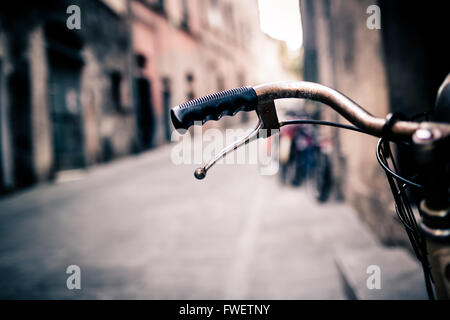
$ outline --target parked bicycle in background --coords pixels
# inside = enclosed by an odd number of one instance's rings
[[[296,186],[306,185],[307,191],[319,202],[324,202],[328,200],[332,187],[332,175],[331,162],[329,158],[329,154],[332,149],[331,139],[321,134],[317,128],[310,125],[299,124],[285,127],[280,130],[279,149],[279,154],[280,166],[279,175],[281,183]],[[289,119],[296,119],[311,120],[312,118],[305,111],[299,112],[291,110],[284,115]]]

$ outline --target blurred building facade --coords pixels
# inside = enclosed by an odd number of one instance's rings
[[[57,171],[85,167],[118,156],[128,154],[133,150],[135,142],[135,119],[129,84],[131,73],[128,62],[131,51],[131,45],[127,21],[102,1],[49,1],[43,2],[21,1],[19,5],[3,4],[0,12],[2,48],[0,56],[1,63],[1,149],[2,189],[21,187],[52,178]],[[67,8],[74,4],[80,8],[80,29],[69,29],[66,22],[73,12],[67,13]]]
[[[51,1],[44,2],[22,1],[16,5],[0,4],[0,191],[7,191],[50,179],[63,170],[83,168],[119,157],[149,149],[170,140],[171,128],[168,113],[170,107],[191,98],[231,87],[285,78],[291,76],[280,63],[280,43],[260,32],[257,1],[179,0],[101,0]],[[66,10],[72,5],[78,6],[81,14],[80,29],[67,28],[67,20],[75,12]]]
[[[130,2],[133,16],[132,30],[134,51],[141,63],[136,72],[143,86],[151,88],[155,122],[160,124],[152,135],[155,144],[170,140],[169,108],[190,99],[226,89],[263,82],[281,80],[298,76],[286,70],[280,61],[280,42],[270,38],[260,31],[258,5],[256,0],[247,1],[231,0],[143,0]],[[225,117],[219,124],[228,125],[238,120]],[[236,116],[245,120],[246,114],[240,114]],[[217,125],[216,123],[208,123],[207,127]]]
[[[432,110],[439,85],[450,70],[449,60],[446,54],[445,41],[437,40],[442,32],[448,28],[444,1],[437,1],[430,5],[415,5],[408,1],[340,0],[300,0],[304,35],[304,76],[306,80],[319,82],[336,89],[348,96],[376,116],[385,117],[390,112],[399,111],[410,117],[418,113]],[[403,244],[408,242],[400,222],[396,217],[392,196],[383,172],[376,161],[375,150],[377,139],[349,132],[331,129],[327,132],[334,137],[335,150],[333,154],[334,173],[338,192],[354,205],[361,216],[386,244]],[[366,12],[370,5],[379,5],[381,16],[381,29],[368,29],[367,20],[374,12]],[[328,120],[346,122],[333,111],[321,105],[322,117]],[[407,155],[399,154],[402,167],[407,170],[411,160]]]

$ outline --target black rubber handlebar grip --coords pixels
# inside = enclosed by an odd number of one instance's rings
[[[252,111],[256,110],[257,102],[257,97],[253,87],[242,87],[233,89],[212,94],[186,102],[171,109],[171,117],[173,125],[177,129],[187,129],[197,121],[201,121],[203,123],[210,120],[220,120],[224,115],[233,116],[240,111]]]

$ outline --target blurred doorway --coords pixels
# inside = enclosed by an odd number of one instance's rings
[[[29,72],[29,63],[24,59],[17,59],[15,62],[15,69],[8,77],[9,106],[11,128],[13,152],[12,162],[13,160],[14,184],[15,187],[25,187],[35,182],[35,178],[33,168],[32,124],[31,121],[31,86]]]
[[[54,167],[56,171],[84,167],[84,154],[82,130],[82,122],[80,100],[80,67],[78,63],[69,59],[62,59],[53,54],[50,63],[50,92],[51,116],[53,131],[53,141]]]
[[[170,117],[171,99],[170,80],[167,78],[163,78],[162,82],[163,86],[163,90],[162,94],[163,102],[164,115],[165,137],[166,142],[170,142],[171,140],[171,132]]]
[[[144,150],[152,148],[154,144],[154,134],[155,130],[154,125],[154,116],[152,99],[151,90],[151,82],[147,78],[143,77],[139,77],[135,79],[136,87],[136,100],[137,113],[138,133],[140,141],[141,148]]]
[[[52,123],[53,149],[53,168],[56,171],[85,167],[85,159],[83,135],[82,112],[80,100],[80,75],[83,63],[80,53],[82,42],[74,33],[59,25],[49,24],[46,27],[46,33],[48,46],[49,80],[49,91],[50,113]]]

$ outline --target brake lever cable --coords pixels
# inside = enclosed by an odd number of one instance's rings
[[[204,179],[209,169],[222,158],[231,152],[259,138],[260,131],[263,127],[262,121],[260,120],[255,128],[247,135],[239,140],[235,141],[230,145],[225,148],[212,159],[207,162],[203,167],[200,167],[195,170],[194,175],[198,180]],[[371,135],[370,133],[362,129],[349,125],[326,121],[321,120],[301,119],[293,120],[280,121],[279,124],[280,128],[287,125],[306,124],[322,125],[336,127],[340,128],[354,131],[366,134]]]
[[[340,128],[354,131],[370,135],[373,135],[367,131],[366,131],[355,126],[332,122],[320,120],[304,119],[298,119],[294,120],[290,120],[282,121],[280,123],[280,127],[287,126],[285,125],[306,124],[322,125],[336,127]]]

